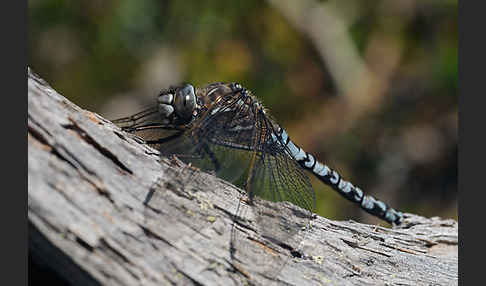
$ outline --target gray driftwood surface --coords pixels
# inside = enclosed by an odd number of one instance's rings
[[[284,285],[458,285],[458,225],[456,221],[406,214],[406,220],[400,227],[388,228],[349,221],[333,221],[319,216],[312,221],[312,226],[301,243],[301,257],[294,257],[290,251],[281,248],[281,254],[290,257],[278,276],[268,277],[252,265],[233,266],[229,249],[231,227],[239,196],[238,188],[213,176],[183,165],[174,159],[160,158],[157,151],[146,146],[135,137],[123,132],[109,121],[96,114],[78,107],[59,94],[28,69],[28,197],[29,251],[33,257],[74,285],[267,285],[271,282]],[[160,184],[156,200],[150,201],[150,207],[143,204],[159,178]],[[255,241],[253,250],[261,249],[266,247]]]

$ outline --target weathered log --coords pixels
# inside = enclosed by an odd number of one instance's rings
[[[271,282],[292,285],[458,285],[458,225],[456,221],[405,214],[405,222],[398,227],[388,228],[349,221],[335,221],[316,216],[301,243],[300,255],[278,246],[271,247],[289,259],[277,276],[269,276],[253,265],[235,264],[229,250],[233,220],[241,190],[222,180],[172,159],[160,157],[158,152],[145,145],[136,137],[123,132],[109,121],[94,113],[81,109],[56,92],[44,81],[28,69],[28,193],[29,255],[36,264],[53,271],[62,279],[74,285],[164,285],[169,284],[188,285],[241,285],[246,284],[267,285]],[[258,250],[271,248],[255,240],[250,242],[250,255],[258,255]],[[155,191],[158,197],[155,201],[149,197]],[[259,231],[248,227],[247,232]]]

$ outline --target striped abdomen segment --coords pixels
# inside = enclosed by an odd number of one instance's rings
[[[318,178],[326,184],[330,186],[344,197],[353,202],[359,204],[362,209],[371,214],[385,220],[390,223],[395,224],[400,224],[403,217],[402,213],[390,207],[383,202],[369,195],[364,195],[363,191],[359,188],[354,186],[349,182],[341,178],[340,174],[330,168],[326,165],[316,160],[313,155],[306,152],[291,141],[287,133],[284,129],[278,128],[276,136],[279,141],[288,148],[290,155],[305,169],[309,170]]]

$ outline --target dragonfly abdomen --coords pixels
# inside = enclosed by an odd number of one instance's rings
[[[403,214],[400,212],[390,207],[385,203],[369,195],[364,195],[363,191],[349,182],[343,179],[339,173],[326,165],[316,160],[312,154],[308,153],[294,143],[290,139],[287,133],[284,129],[279,127],[277,130],[277,138],[287,149],[290,155],[305,169],[309,171],[321,181],[330,186],[345,198],[357,204],[359,204],[362,209],[371,214],[394,224],[400,224],[403,218]]]

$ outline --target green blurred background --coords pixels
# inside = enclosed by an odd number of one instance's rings
[[[29,65],[58,91],[80,106],[112,119],[133,113],[152,101],[160,89],[183,82],[201,85],[218,81],[238,81],[258,96],[296,143],[335,169],[366,192],[386,201],[398,209],[423,215],[457,218],[457,135],[458,113],[457,96],[458,62],[457,1],[440,0],[434,1],[375,1],[306,1],[273,0],[265,1],[105,1],[29,0]],[[333,219],[354,219],[362,222],[379,223],[376,219],[366,214],[312,177],[317,196],[317,213]]]

